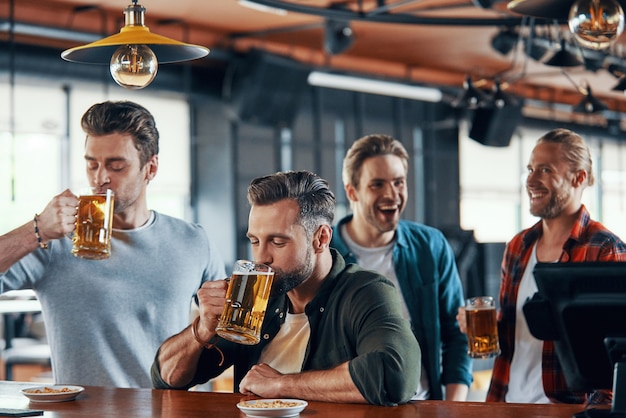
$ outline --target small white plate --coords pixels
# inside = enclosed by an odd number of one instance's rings
[[[256,400],[243,401],[238,403],[237,407],[249,417],[296,417],[305,409],[308,404],[306,401],[297,399],[260,399]]]
[[[60,402],[73,400],[85,389],[81,386],[63,385],[44,385],[46,386],[31,387],[20,390],[22,394],[27,397],[33,402]]]

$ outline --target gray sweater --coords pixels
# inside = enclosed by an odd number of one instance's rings
[[[188,325],[192,297],[204,281],[226,278],[224,265],[216,248],[209,240],[204,229],[200,226],[154,212],[156,217],[150,224],[134,230],[113,230],[111,258],[104,260],[87,260],[74,257],[70,252],[72,243],[70,238],[51,241],[47,250],[38,249],[25,257],[0,276],[5,283],[4,290],[32,288],[41,302],[48,340],[51,348],[55,383],[64,384],[129,387],[151,387],[150,368],[155,353],[162,342]]]

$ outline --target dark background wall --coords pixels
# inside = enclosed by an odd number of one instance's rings
[[[479,288],[470,291],[480,293],[483,287],[480,278],[470,277],[480,273],[482,266],[471,231],[460,231],[459,188],[458,113],[445,103],[428,103],[391,97],[309,86],[305,80],[309,70],[288,62],[267,61],[257,57],[252,61],[256,67],[241,70],[240,66],[250,64],[250,60],[238,61],[226,70],[222,94],[212,94],[193,100],[197,154],[193,155],[195,170],[196,215],[200,223],[214,223],[209,209],[218,200],[225,205],[230,201],[233,212],[229,213],[227,225],[233,225],[234,247],[233,258],[247,256],[250,247],[245,237],[248,209],[246,190],[251,179],[280,170],[297,169],[312,170],[328,180],[337,197],[337,218],[350,211],[341,180],[341,164],[346,151],[356,139],[366,134],[377,133],[389,134],[402,141],[410,155],[409,178],[409,200],[404,217],[442,229],[450,239],[459,257],[459,266],[465,284]]]
[[[217,50],[216,59],[208,66],[173,65],[160,67],[158,76],[146,92],[159,95],[174,92],[186,96],[191,110],[191,193],[192,220],[203,224],[218,241],[228,266],[237,258],[248,256],[249,246],[245,237],[248,210],[246,188],[252,178],[285,169],[305,169],[313,171],[327,179],[337,196],[338,206],[337,215],[342,216],[349,211],[341,180],[341,163],[345,152],[355,139],[370,133],[390,134],[403,142],[410,154],[409,197],[405,218],[437,227],[445,232],[459,257],[459,267],[469,295],[488,291],[484,284],[485,271],[499,265],[501,254],[496,251],[485,252],[474,242],[471,231],[461,231],[459,216],[459,114],[446,103],[429,103],[397,98],[309,86],[305,79],[310,70],[283,59],[252,54],[246,57],[221,56]],[[87,81],[117,89],[104,68],[68,63],[59,59],[58,51],[25,46],[17,48],[13,63],[18,80],[32,77],[70,86]],[[7,49],[1,48],[0,56],[0,79],[6,80],[9,69],[5,55]],[[133,100],[133,92],[128,90],[128,99]]]

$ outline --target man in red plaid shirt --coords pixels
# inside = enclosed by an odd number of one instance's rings
[[[564,129],[554,129],[538,140],[529,160],[526,187],[530,202],[530,213],[542,219],[531,227],[518,233],[506,246],[501,267],[502,278],[499,297],[498,326],[501,353],[495,360],[487,401],[530,403],[585,403],[588,394],[571,392],[568,388],[552,341],[540,341],[530,334],[522,310],[523,303],[537,291],[532,269],[539,262],[626,261],[626,244],[600,223],[591,219],[588,211],[581,202],[583,190],[594,183],[591,158],[589,149],[580,136],[574,132]],[[461,317],[460,324],[465,323]]]
[[[519,233],[507,244],[503,258],[498,319],[501,353],[495,360],[492,379],[486,401],[524,402],[531,403],[552,402],[583,403],[586,399],[585,394],[569,392],[552,341],[540,341],[531,336],[521,309],[524,302],[537,291],[532,272],[536,262],[626,261],[626,246],[622,240],[598,222],[591,219],[589,213],[581,202],[583,190],[594,183],[591,155],[587,146],[579,135],[566,129],[554,129],[539,139],[530,157],[526,187],[530,201],[530,214],[542,218],[535,225]]]

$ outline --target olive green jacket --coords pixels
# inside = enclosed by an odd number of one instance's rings
[[[417,342],[411,331],[408,321],[403,319],[397,292],[392,283],[379,274],[365,270],[354,264],[346,264],[342,257],[332,248],[333,264],[331,271],[324,281],[317,296],[305,307],[311,330],[302,370],[327,370],[349,361],[349,373],[356,386],[367,401],[372,404],[391,406],[409,401],[416,391],[419,377],[415,371],[420,369],[421,353]],[[234,391],[238,388],[240,382],[251,367],[258,362],[263,349],[276,335],[287,313],[288,299],[286,295],[280,295],[270,299],[263,326],[261,343],[254,346],[247,346],[219,340],[217,344],[224,355],[225,361],[219,367],[220,353],[214,349],[203,351],[195,377],[187,386],[176,389],[187,389],[217,376],[230,366],[234,364]],[[157,388],[171,388],[161,378],[157,359],[152,367],[153,384]]]

